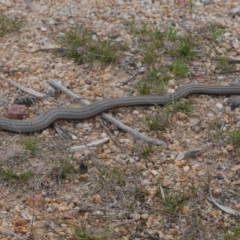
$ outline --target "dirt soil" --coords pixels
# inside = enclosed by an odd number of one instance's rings
[[[150,131],[146,124],[146,116],[153,116],[160,109],[156,106],[148,107],[132,107],[115,109],[107,113],[123,123],[151,138],[165,141],[163,146],[151,146],[127,133],[106,122],[105,124],[111,134],[111,138],[99,123],[100,116],[79,122],[63,121],[56,122],[72,136],[67,139],[62,139],[51,126],[43,131],[27,135],[0,131],[0,158],[1,174],[8,172],[7,177],[1,176],[0,189],[0,238],[4,240],[14,239],[69,240],[78,239],[87,240],[116,239],[129,240],[146,239],[153,240],[200,239],[211,240],[236,239],[240,238],[227,238],[227,231],[230,236],[239,225],[239,218],[227,213],[223,206],[240,211],[240,164],[239,149],[231,142],[230,134],[240,126],[240,109],[232,110],[229,105],[231,96],[221,96],[193,95],[188,97],[194,109],[190,114],[179,112],[171,116],[169,127],[164,131]],[[52,79],[60,80],[73,92],[91,102],[106,98],[114,98],[128,96],[130,92],[138,96],[135,86],[142,77],[140,73],[127,84],[122,86],[123,82],[135,73],[129,62],[123,60],[116,64],[103,65],[96,63],[82,65],[54,53],[38,50],[59,47],[57,36],[77,25],[93,31],[97,39],[103,39],[109,36],[119,42],[127,42],[129,46],[128,53],[133,55],[139,67],[144,67],[140,58],[134,55],[134,39],[125,24],[134,19],[137,24],[143,22],[164,28],[172,24],[180,35],[189,29],[200,34],[207,32],[211,22],[225,31],[216,45],[217,51],[235,58],[240,54],[239,37],[240,17],[228,17],[228,12],[240,2],[232,0],[193,1],[193,6],[190,1],[110,0],[0,0],[0,12],[10,18],[22,18],[23,24],[19,30],[11,32],[0,38],[0,73],[24,86],[44,94],[46,80]],[[205,57],[193,61],[190,67],[188,77],[179,79],[173,77],[165,87],[167,93],[173,92],[179,87],[191,84],[226,85],[239,81],[239,72],[225,74],[217,73],[210,46],[204,45]],[[81,107],[62,92],[42,99],[36,99],[35,105],[29,107],[30,119],[34,118],[43,111],[55,107]],[[0,84],[0,115],[5,118],[5,112],[19,94],[27,95],[1,79]],[[88,144],[108,137],[108,141],[94,148],[87,147],[72,153],[70,147]],[[197,154],[183,155],[184,151],[197,151]],[[19,177],[11,177],[9,169],[14,171]],[[214,200],[220,204],[220,208],[211,199],[211,193]],[[28,145],[35,144],[36,149]],[[240,66],[236,64],[237,71]]]

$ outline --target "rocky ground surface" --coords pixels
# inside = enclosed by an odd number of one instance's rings
[[[239,218],[227,213],[228,209],[219,208],[211,199],[211,193],[216,202],[226,207],[240,211],[240,161],[238,149],[230,140],[229,134],[240,126],[240,109],[232,110],[229,105],[230,96],[214,96],[194,95],[187,98],[193,103],[194,111],[189,114],[178,112],[170,118],[171,123],[165,131],[148,131],[145,120],[146,116],[153,116],[159,107],[133,107],[116,109],[108,113],[125,124],[152,138],[164,141],[164,146],[150,146],[127,133],[111,126],[110,131],[120,146],[115,144],[98,122],[99,116],[80,122],[58,121],[61,127],[71,133],[72,139],[63,139],[51,128],[31,135],[17,134],[1,131],[0,157],[2,169],[13,169],[20,175],[25,172],[31,172],[31,177],[26,180],[2,179],[0,186],[0,223],[1,239],[84,239],[88,240],[111,239],[220,239],[240,239],[240,238],[228,238],[239,226]],[[142,22],[165,28],[172,24],[180,34],[188,30],[204,33],[212,21],[225,31],[216,45],[216,50],[235,58],[240,54],[239,35],[240,17],[228,17],[229,10],[237,6],[238,1],[211,0],[202,2],[196,1],[192,6],[190,1],[110,0],[50,0],[26,1],[0,0],[0,11],[6,16],[22,19],[24,23],[18,31],[10,33],[0,39],[1,74],[24,86],[43,93],[45,82],[49,79],[57,79],[68,85],[70,90],[87,100],[93,102],[101,99],[128,96],[133,89],[133,95],[139,95],[134,86],[142,78],[141,73],[126,85],[120,85],[135,72],[124,59],[121,63],[103,66],[96,63],[79,65],[68,59],[49,52],[37,51],[43,48],[59,47],[56,37],[64,31],[77,25],[95,31],[97,38],[113,37],[117,42],[127,42],[129,46],[128,52],[134,54],[134,41],[125,24],[134,19],[137,24]],[[202,45],[206,57],[193,61],[188,78],[177,79],[173,77],[165,87],[167,93],[189,84],[228,85],[240,80],[238,72],[223,74],[216,72],[216,66],[212,63],[211,46]],[[36,104],[29,108],[30,114],[29,119],[33,118],[43,111],[53,107],[80,107],[77,103],[64,94],[36,100]],[[2,80],[0,81],[1,117],[5,116],[6,109],[13,103],[14,99],[21,91]],[[107,142],[95,148],[83,150],[70,154],[70,147],[89,143],[109,137]],[[31,152],[25,143],[30,140],[37,143],[37,151]],[[200,149],[199,154],[181,157],[182,152]],[[61,174],[70,166],[75,166],[70,174]],[[141,151],[147,146],[150,150],[150,154],[145,154]],[[136,61],[139,67],[144,67],[136,55]]]

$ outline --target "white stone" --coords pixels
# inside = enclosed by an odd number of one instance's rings
[[[39,29],[43,32],[47,31],[47,28],[43,27],[42,27]]]
[[[141,215],[136,213],[132,214],[131,213],[131,217],[135,220],[137,221],[138,220],[141,218]]]
[[[8,7],[11,7],[12,6],[12,2],[9,0],[0,0],[0,4],[2,4]]]
[[[190,168],[188,165],[186,166],[184,166],[183,169],[184,172],[188,172]]]
[[[223,104],[219,102],[215,105],[220,111],[223,107]]]
[[[139,115],[139,111],[137,110],[135,110],[131,113],[134,115]]]

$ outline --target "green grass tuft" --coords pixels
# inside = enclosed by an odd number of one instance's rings
[[[225,231],[224,236],[224,240],[239,240],[240,238],[240,225],[239,225],[235,227],[233,231],[234,232]]]
[[[181,60],[179,59],[175,61],[174,61],[171,66],[171,68],[173,72],[176,76],[182,77],[186,77],[188,73],[188,69],[187,65]]]
[[[216,29],[214,24],[212,23],[210,23],[209,27],[212,34],[212,39],[215,43],[217,41],[220,36],[221,36],[224,31],[223,29]]]
[[[19,29],[22,23],[20,20],[18,20],[12,19],[3,15],[0,15],[0,37],[2,37],[8,33],[10,33]]]
[[[174,28],[170,27],[167,29],[167,39],[168,39],[173,42],[174,42],[178,39],[177,34],[177,32]]]
[[[12,166],[8,165],[0,166],[0,179],[4,180],[2,181],[13,182],[25,182],[29,180],[32,176],[34,174],[30,171],[32,170],[25,170],[20,172],[14,169]]]
[[[36,156],[39,146],[39,144],[36,140],[32,138],[27,138],[29,139],[24,140],[24,148],[29,151],[29,152],[32,156]]]
[[[235,129],[230,135],[230,138],[232,142],[234,145],[239,147],[240,145],[240,130],[239,129]]]
[[[229,64],[229,57],[225,55],[219,55],[214,59],[216,59],[218,67],[220,68],[222,72],[227,72],[231,71],[235,69],[235,66],[233,64]]]
[[[135,185],[134,194],[135,201],[136,200],[140,202],[143,202],[148,194],[147,190],[142,186],[140,185]]]
[[[165,85],[171,78],[169,74],[168,75],[168,70],[166,66],[161,66],[161,68],[153,67],[149,67],[147,71],[146,77],[144,77],[141,81],[138,86],[138,92],[142,95],[151,95],[155,94],[159,95],[163,94]]]
[[[91,233],[90,229],[87,228],[87,223],[83,222],[82,224],[81,222],[81,227],[79,227],[75,228],[75,232],[73,238],[74,236],[74,240],[104,240],[108,239],[109,232],[107,232],[100,234],[95,234]]]
[[[97,171],[97,175],[98,173],[100,183],[104,185],[105,184],[108,182],[112,183],[110,184],[115,184],[120,186],[124,186],[126,184],[125,175],[123,169],[117,166],[112,167],[114,168],[109,168],[105,166],[99,166],[101,165],[97,166],[96,165]]]
[[[175,112],[176,112],[180,111],[186,113],[191,113],[193,110],[194,109],[191,102],[186,101],[182,99],[179,100],[173,104],[174,113]]]
[[[77,64],[90,63],[94,61],[99,62],[103,64],[109,64],[115,62],[119,59],[120,55],[119,56],[119,51],[125,49],[125,45],[121,43],[118,43],[108,39],[102,40],[92,40],[93,33],[85,29],[77,28],[70,31],[66,31],[62,37],[61,35],[60,41],[63,47],[62,55],[74,60]]]
[[[197,48],[199,45],[199,36],[189,33],[182,37],[179,37],[175,44],[170,52],[172,55],[178,57],[178,58],[182,58],[190,60],[194,59],[194,58],[197,54]]]

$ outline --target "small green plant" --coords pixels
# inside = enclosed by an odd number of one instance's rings
[[[71,154],[67,156],[57,157],[57,159],[59,162],[59,164],[55,166],[51,169],[50,175],[51,177],[52,178],[56,180],[61,180],[66,179],[76,172],[74,164],[72,163],[73,155],[74,154]]]
[[[33,156],[35,156],[37,153],[38,147],[39,149],[39,144],[36,140],[32,138],[27,138],[29,139],[25,139],[24,142],[24,148],[29,151],[29,153]]]
[[[146,35],[148,31],[148,27],[149,28],[147,23],[143,23],[140,27],[136,26],[136,22],[134,20],[129,22],[129,26],[130,32],[136,36],[137,35]]]
[[[150,156],[153,152],[153,146],[149,144],[147,144],[147,145],[142,147],[140,152],[140,156],[144,158],[146,158]]]
[[[169,125],[169,120],[171,117],[171,115],[175,113],[180,111],[185,113],[189,113],[193,111],[193,107],[191,103],[183,100],[180,100],[176,102],[170,102],[163,107],[165,108],[158,109],[155,113],[154,115],[145,117],[145,120],[148,126],[149,130],[154,131],[164,131]]]
[[[70,159],[68,159],[60,161],[60,167],[61,171],[60,172],[60,176],[62,179],[66,179],[69,175],[73,174],[75,171],[74,165],[72,164]]]
[[[138,86],[138,92],[142,95],[149,95],[152,89],[152,84],[147,81],[145,81],[143,80]],[[162,85],[159,86],[162,88]]]
[[[206,189],[204,189],[208,192],[210,191],[211,187],[212,177],[211,173],[209,169],[209,165],[206,165],[206,176],[201,179],[201,180],[204,184]]]
[[[220,36],[221,36],[224,31],[223,29],[217,29],[219,30],[216,29],[214,24],[212,23],[210,23],[209,27],[212,34],[212,39],[215,43]]]
[[[175,197],[166,196],[164,203],[164,207],[165,211],[166,211],[170,213],[174,213],[180,210],[181,210],[181,209],[184,205],[186,200],[184,196],[180,195],[181,196]]]
[[[93,53],[92,58],[97,61],[107,64],[114,62],[115,62],[119,59],[118,50],[120,46],[110,40],[105,40],[101,41],[93,42],[89,45],[89,47],[88,51],[92,53]]]
[[[15,31],[19,29],[21,25],[21,21],[19,20],[15,20],[0,14],[0,37],[3,37],[4,35],[13,31]]]
[[[192,0],[189,4],[189,12],[192,13],[193,13],[193,12],[195,5],[193,1]]]
[[[170,113],[168,109],[167,108],[163,108],[162,111],[158,111],[152,116],[147,116],[146,118],[146,122],[150,131],[162,131],[166,130],[166,129],[169,125],[169,115]]]
[[[100,234],[102,235],[101,237],[99,234],[95,234],[91,233],[91,231],[87,229],[87,223],[83,222],[81,225],[81,227],[75,228],[74,239],[75,240],[105,240],[109,238],[107,238],[109,234],[109,233]]]
[[[235,227],[233,231],[234,232],[225,231],[224,234],[224,240],[239,240],[240,238],[240,225],[239,225]]]
[[[134,201],[130,201],[131,202],[128,202],[127,206],[131,211],[133,209],[135,204]]]
[[[139,43],[141,54],[143,58],[143,62],[147,64],[150,64],[156,61],[156,60],[159,56],[159,51],[164,45],[164,38],[165,40],[167,34],[163,31],[157,28],[155,28],[145,23],[143,24],[139,27],[136,26],[134,21],[133,21],[129,23],[129,28],[131,33],[132,33],[136,36]]]
[[[143,59],[144,63],[149,64],[153,63],[155,59],[156,60],[158,56],[158,53],[156,47],[154,45],[150,45],[150,42],[148,45],[146,44],[147,45],[142,47],[143,51]]]
[[[233,64],[229,64],[229,57],[225,55],[218,55],[220,56],[216,56],[216,59],[218,67],[223,71],[221,72],[227,72],[233,70],[234,66]]]
[[[230,138],[233,144],[238,147],[240,146],[240,130],[238,129],[236,129],[230,134]]]
[[[147,196],[148,192],[147,191],[143,186],[139,185],[135,185],[134,194],[134,198],[138,201],[142,202],[144,201],[146,196]]]
[[[65,32],[65,34],[61,36],[60,41],[63,47],[64,47],[62,52],[59,52],[64,56],[73,59],[76,63],[81,64],[88,62],[97,61],[104,64],[108,64],[116,61],[120,58],[118,52],[126,48],[125,44],[121,44],[108,39],[106,40],[93,40],[92,37],[93,33],[85,29],[77,28],[70,31]]]
[[[164,191],[160,184],[158,184],[158,186],[156,196],[157,196],[163,200],[162,210],[165,212],[171,213],[175,213],[180,210],[184,206],[186,199],[183,195],[178,195],[180,196],[174,197],[170,196],[168,193],[164,192]]]
[[[178,59],[179,60],[174,61],[171,66],[171,68],[173,72],[176,76],[185,77],[186,77],[188,73],[188,69],[187,66],[182,60]]]
[[[25,182],[29,180],[32,176],[34,174],[30,171],[32,170],[27,170],[20,172],[19,172],[9,165],[4,165],[6,166],[1,165],[3,166],[0,166],[0,179],[4,180],[5,181],[12,182],[10,181],[21,182]]]
[[[196,35],[189,33],[182,37],[179,37],[175,44],[170,52],[173,55],[178,57],[179,58],[183,58],[191,60],[197,55],[197,48],[199,45],[199,37]]]
[[[132,21],[128,21],[126,24],[128,27],[130,31],[130,33],[134,34],[135,36],[137,33],[136,23],[135,20],[130,20]]]
[[[158,95],[162,94],[164,90],[164,86],[171,78],[167,71],[167,69],[165,66],[161,66],[161,69],[160,69],[156,67],[149,67],[146,77],[142,79],[138,86],[138,90],[141,95],[157,94]]]
[[[112,184],[116,184],[120,186],[124,186],[126,183],[124,172],[120,167],[116,166],[114,166],[111,170],[110,168],[106,168],[106,166],[102,166],[98,165],[100,166],[96,166],[99,179],[102,184],[106,184],[104,183],[109,182]]]
[[[176,30],[172,27],[169,27],[167,31],[167,37],[170,41],[175,42],[177,39],[177,34]]]
[[[148,32],[150,40],[155,48],[158,49],[162,47],[163,46],[166,35],[165,32],[164,32],[157,28],[152,28],[150,27]]]
[[[72,154],[68,156],[63,158],[59,158],[60,166],[59,176],[61,179],[65,179],[69,176],[73,174],[75,171],[74,165],[72,163],[73,158],[73,154]]]
[[[143,51],[143,61],[148,64],[150,64],[154,62],[159,56],[159,50],[163,47],[164,43],[164,39],[166,34],[162,32],[158,29],[149,27],[149,28],[144,36],[144,40],[141,41],[141,43]]]
[[[181,99],[177,101],[178,102],[173,103],[173,111],[176,112],[180,111],[186,113],[191,113],[193,111],[193,107],[191,102],[183,100],[184,99]]]
[[[81,28],[75,28],[75,29],[68,31],[65,32],[60,38],[60,42],[65,46],[73,49],[77,49],[81,47],[83,47],[89,42],[90,38],[91,32],[85,29]]]

